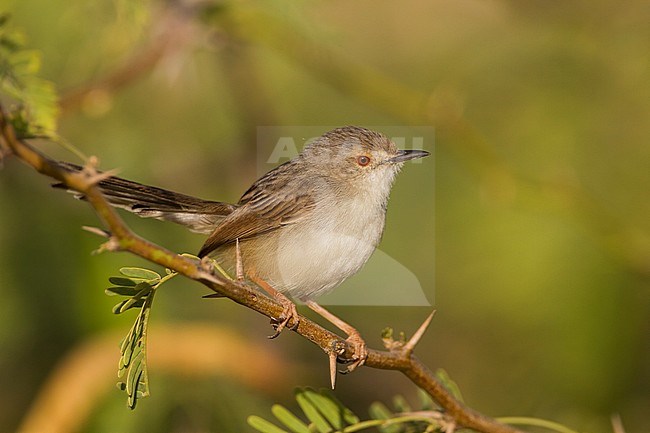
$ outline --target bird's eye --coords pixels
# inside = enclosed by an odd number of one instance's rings
[[[369,157],[365,155],[362,155],[357,157],[357,161],[358,165],[363,167],[367,166],[370,162],[370,157]]]

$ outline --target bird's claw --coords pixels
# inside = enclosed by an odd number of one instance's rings
[[[338,373],[342,374],[346,374],[350,373],[360,366],[364,364],[368,356],[367,346],[365,342],[358,333],[352,333],[345,341],[339,340],[337,342],[328,353],[329,357],[330,377],[332,389],[335,387],[337,370],[336,365],[337,362],[345,364],[348,364],[344,370],[338,370]],[[352,346],[353,350],[353,355],[349,358],[344,358],[343,355],[346,350],[346,345]]]
[[[340,371],[342,374],[346,374],[350,373],[356,369],[364,364],[368,356],[367,346],[365,342],[359,333],[351,333],[346,341],[353,349],[353,356],[345,361],[349,363],[344,370]]]
[[[273,318],[271,321],[275,328],[275,332],[267,338],[273,339],[279,336],[282,331],[285,327],[291,330],[296,330],[299,324],[299,316],[295,304],[290,300],[285,297],[277,297],[276,299],[282,304],[283,310],[279,318]]]

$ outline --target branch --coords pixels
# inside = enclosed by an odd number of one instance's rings
[[[23,140],[17,138],[14,130],[0,105],[0,145],[10,150],[16,156],[39,172],[62,182],[69,188],[84,194],[110,233],[110,238],[101,248],[111,251],[126,251],[184,275],[189,278],[199,282],[214,291],[269,318],[279,318],[283,309],[281,305],[269,297],[258,295],[257,291],[240,282],[229,280],[208,271],[197,261],[181,256],[154,244],[134,234],[105,199],[96,186],[103,176],[95,171],[96,160],[91,160],[81,172],[73,173],[61,169],[57,163],[39,152]],[[459,401],[437,380],[433,374],[412,352],[431,319],[428,318],[409,343],[403,344],[393,344],[388,351],[369,350],[365,366],[379,369],[400,371],[416,385],[425,390],[459,426],[485,433],[517,433],[516,429],[498,422],[469,408]],[[348,362],[354,352],[342,338],[301,315],[299,324],[294,331],[318,346],[329,355],[337,355],[339,362]]]

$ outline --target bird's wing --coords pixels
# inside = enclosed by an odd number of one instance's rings
[[[277,175],[274,170],[259,180],[243,195],[238,204],[238,208],[225,218],[211,234],[204,244],[199,253],[199,257],[205,256],[221,246],[249,239],[278,229],[301,220],[308,216],[315,205],[314,197],[303,186],[299,186],[292,180],[287,181],[286,176]]]

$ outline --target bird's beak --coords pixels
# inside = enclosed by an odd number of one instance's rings
[[[393,163],[399,163],[414,159],[425,157],[429,155],[430,153],[426,151],[422,150],[399,150],[396,156],[389,159],[388,162]]]

